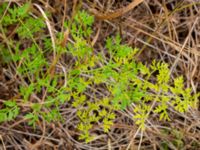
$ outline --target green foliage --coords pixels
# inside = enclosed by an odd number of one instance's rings
[[[86,11],[79,11],[74,18],[74,21],[72,25],[71,26],[71,33],[73,37],[73,38],[77,39],[75,38],[80,38],[87,37],[91,35],[92,31],[91,25],[93,24],[94,20],[93,16],[89,15]]]
[[[115,114],[113,113],[113,109],[111,105],[109,103],[110,100],[107,98],[102,99],[97,102],[86,102],[85,100],[85,96],[81,96],[78,100],[80,102],[79,106],[73,104],[73,106],[79,108],[79,109],[77,112],[78,117],[80,118],[81,122],[77,127],[82,133],[80,136],[80,140],[81,139],[87,140],[85,141],[88,142],[93,139],[92,135],[91,137],[89,131],[91,130],[93,126],[91,125],[96,124],[103,124],[103,128],[104,132],[108,132],[110,128],[113,124],[113,120],[115,119]],[[87,105],[87,107],[85,108],[81,108],[81,107],[84,103],[85,101]],[[77,101],[76,98],[75,101]],[[100,108],[103,107],[103,109]]]
[[[4,108],[1,108],[0,111],[0,122],[10,121],[14,119],[18,116],[20,109],[15,101],[14,101],[8,100],[10,101],[6,101],[2,104],[4,104]]]
[[[133,111],[136,122],[142,130],[144,130],[146,121],[149,117],[151,111],[159,115],[160,120],[170,120],[168,113],[168,109],[170,106],[180,112],[185,112],[194,103],[196,103],[195,97],[191,95],[191,89],[185,89],[181,82],[175,79],[174,85],[170,86],[170,72],[167,64],[165,63],[153,61],[151,66],[148,67],[139,62],[139,63],[134,60],[134,55],[137,53],[138,49],[133,49],[127,45],[121,44],[121,40],[119,34],[114,38],[108,38],[106,41],[105,46],[109,55],[108,61],[104,59],[102,54],[99,54],[96,58],[102,65],[99,67],[96,62],[92,62],[92,66],[88,65],[93,61],[91,52],[93,51],[89,41],[85,38],[83,33],[87,28],[80,28],[83,26],[79,25],[78,34],[74,34],[75,28],[79,22],[75,18],[74,25],[72,22],[72,34],[75,41],[75,44],[68,44],[69,51],[74,57],[78,59],[75,65],[76,70],[71,69],[72,76],[69,77],[69,82],[71,91],[76,91],[78,96],[74,96],[74,101],[73,106],[78,109],[77,114],[82,122],[78,125],[78,129],[82,132],[80,138],[88,141],[93,140],[89,133],[92,129],[93,125],[101,123],[103,124],[103,129],[107,132],[113,124],[113,120],[115,119],[115,114],[110,118],[106,117],[115,110],[125,109],[133,103],[137,104]],[[110,96],[107,98],[108,102],[107,105],[103,105],[99,107],[98,103],[99,100],[94,99],[93,103],[86,101],[87,96],[79,95],[78,94],[86,92],[91,84],[97,85],[104,84],[106,89],[110,92]],[[84,11],[83,15],[77,14],[78,18],[82,17],[82,19],[87,18]],[[156,79],[156,83],[152,83],[152,78],[157,71]],[[154,102],[154,100],[156,105],[151,108],[147,103]],[[90,30],[91,23],[87,26]],[[138,77],[142,74],[143,79]],[[84,73],[84,77],[80,76]],[[181,93],[182,97],[179,97]],[[179,87],[180,89],[175,89]]]
[[[40,18],[35,18],[29,17],[23,21],[20,22],[21,24],[17,29],[16,31],[20,37],[20,38],[24,39],[22,38],[29,38],[33,36],[35,34],[39,32],[40,32],[44,31],[40,29],[42,29],[46,26],[45,25],[44,21]]]
[[[27,3],[21,7],[14,5],[8,11],[1,21],[2,21],[1,31],[3,34],[7,34],[7,26],[16,26],[15,34],[17,35],[19,39],[13,38],[8,45],[1,44],[2,49],[1,54],[5,63],[14,63],[16,66],[16,71],[17,75],[21,77],[21,81],[22,83],[19,87],[19,93],[21,96],[22,102],[30,105],[30,111],[25,114],[25,118],[28,120],[28,124],[35,126],[37,122],[43,119],[49,122],[53,121],[62,120],[60,113],[59,106],[64,103],[70,99],[70,97],[67,93],[66,89],[61,86],[58,86],[58,80],[59,74],[55,74],[55,75],[52,79],[48,71],[51,66],[46,53],[50,51],[51,43],[49,42],[49,38],[41,39],[45,41],[43,50],[42,50],[42,45],[39,45],[36,38],[40,34],[44,33],[44,28],[46,28],[43,18],[34,18],[28,14],[30,7],[30,3]],[[10,120],[15,117],[16,117],[19,112],[18,107],[7,107],[1,110],[3,115],[5,116],[3,120]],[[46,96],[40,96],[45,89]],[[4,10],[6,7],[8,3],[4,3]],[[7,56],[10,56],[9,60]],[[61,75],[62,78],[65,75]],[[44,101],[38,101],[39,99]],[[37,103],[36,100],[36,96],[37,98]]]
[[[136,115],[135,114],[134,119],[136,119],[136,122],[135,123],[140,126],[140,127],[143,131],[145,128],[145,123],[147,118],[148,120],[148,113],[150,110],[150,106],[147,105],[143,103],[144,104],[139,105],[134,108],[134,110],[133,110]]]
[[[44,120],[48,122],[63,120],[60,110],[60,106],[67,103],[76,110],[76,114],[79,119],[77,126],[80,132],[80,139],[90,142],[93,138],[92,131],[96,126],[100,126],[104,132],[108,132],[114,123],[116,117],[115,112],[116,111],[125,109],[133,104],[133,118],[138,126],[143,130],[145,129],[146,120],[150,117],[151,112],[156,113],[161,120],[170,120],[169,112],[169,108],[172,108],[179,112],[183,113],[196,104],[199,94],[192,94],[191,88],[185,88],[184,85],[183,77],[177,77],[174,81],[170,79],[169,69],[167,63],[153,61],[149,66],[136,61],[134,57],[139,50],[122,43],[120,36],[110,37],[105,40],[105,51],[100,52],[96,52],[91,43],[92,25],[94,21],[94,17],[90,15],[85,11],[78,11],[72,22],[65,22],[65,28],[70,32],[73,42],[68,42],[67,47],[63,47],[58,43],[65,38],[62,33],[57,33],[56,38],[56,58],[52,59],[54,55],[52,48],[51,37],[44,35],[46,28],[43,18],[34,18],[27,13],[31,10],[30,4],[28,3],[20,7],[15,5],[11,8],[9,8],[7,13],[1,20],[0,28],[4,39],[7,43],[0,44],[1,49],[0,53],[3,57],[4,63],[11,64],[16,67],[16,74],[19,78],[20,82],[19,93],[22,102],[30,106],[24,117],[28,120],[28,124],[36,126],[39,121]],[[5,107],[0,110],[1,122],[14,119],[20,112],[16,102],[14,103],[9,101],[4,103]],[[13,34],[17,35],[18,39],[13,38],[9,40],[6,38],[8,26],[14,26],[16,29]],[[62,60],[62,56],[67,56],[67,62]],[[63,73],[58,65],[63,64]],[[6,5],[4,4],[0,11],[5,10]]]
[[[27,3],[21,7],[19,7],[15,5],[12,7],[14,8],[8,9],[8,12],[6,16],[3,17],[1,21],[2,21],[2,25],[5,26],[11,25],[19,22],[19,20],[21,20],[27,17],[28,16],[28,12],[30,7],[30,3]],[[2,7],[1,11],[4,12],[6,7],[7,7],[7,3],[4,3]]]

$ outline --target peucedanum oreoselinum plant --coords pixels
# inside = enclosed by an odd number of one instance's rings
[[[80,131],[80,139],[84,139],[87,142],[91,141],[93,137],[90,132],[94,125],[99,125],[107,133],[117,117],[115,111],[124,110],[132,104],[135,106],[132,112],[134,117],[135,122],[143,131],[145,128],[145,123],[149,116],[150,112],[158,114],[160,120],[170,120],[168,109],[172,108],[181,113],[188,111],[189,107],[195,107],[199,94],[192,94],[191,88],[184,88],[184,80],[182,76],[176,78],[172,81],[170,77],[169,67],[166,63],[154,60],[151,65],[145,65],[133,59],[139,50],[136,48],[132,48],[125,44],[122,44],[120,36],[108,37],[105,41],[105,48],[101,51],[96,51],[92,42],[92,25],[94,21],[94,17],[90,15],[85,11],[78,11],[72,21],[65,21],[65,29],[69,31],[69,35],[73,42],[67,42],[66,47],[59,44],[65,39],[64,34],[60,32],[56,33],[56,56],[53,57],[52,38],[45,35],[46,27],[45,20],[41,17],[33,17],[28,13],[31,11],[30,2],[20,7],[14,5],[1,17],[0,24],[0,32],[4,41],[0,45],[1,50],[0,53],[3,59],[4,64],[15,69],[16,76],[20,83],[18,91],[18,96],[3,102],[3,107],[0,111],[0,122],[10,121],[14,119],[20,114],[23,107],[28,107],[23,114],[24,118],[28,120],[28,124],[36,126],[38,121],[42,119],[48,122],[63,120],[59,107],[67,103],[76,110],[76,114],[79,119],[79,123],[76,128]],[[8,3],[4,3],[0,10],[0,12],[4,12]],[[12,33],[8,30],[10,26],[15,29]],[[67,56],[67,60],[62,58]]]

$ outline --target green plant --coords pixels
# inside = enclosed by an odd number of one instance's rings
[[[77,127],[80,131],[80,138],[88,142],[93,140],[92,131],[95,126],[101,126],[107,133],[113,124],[116,117],[115,111],[125,109],[134,103],[133,118],[142,130],[144,130],[146,121],[149,117],[151,112],[157,113],[161,120],[170,120],[168,113],[168,108],[173,108],[182,113],[186,112],[190,106],[195,106],[199,94],[193,94],[190,88],[184,88],[183,77],[177,77],[174,81],[170,80],[170,75],[167,63],[153,61],[151,65],[148,66],[136,61],[134,57],[139,50],[122,43],[120,36],[110,37],[105,40],[105,51],[97,52],[92,44],[92,25],[95,19],[85,11],[78,11],[74,18],[73,22],[70,21],[65,23],[65,27],[69,32],[72,39],[73,43],[68,42],[66,48],[59,44],[65,38],[62,33],[57,33],[56,38],[56,55],[54,60],[52,61],[53,52],[52,47],[51,38],[47,36],[43,36],[46,25],[41,17],[34,18],[27,13],[31,10],[29,2],[23,6],[19,7],[14,5],[13,8],[9,8],[5,16],[1,19],[0,30],[3,36],[4,43],[0,44],[1,49],[0,53],[7,65],[12,64],[16,69],[16,73],[21,83],[19,89],[19,93],[22,102],[28,105],[29,107],[24,116],[28,120],[28,124],[35,126],[42,119],[48,122],[59,121],[63,119],[60,113],[60,106],[67,102],[76,110],[79,121]],[[7,119],[0,119],[3,121],[14,119],[19,112],[16,100],[15,105],[6,106],[6,110],[12,109],[16,111]],[[16,28],[11,35],[7,28],[10,26]],[[59,71],[59,64],[63,64],[64,72]],[[62,56],[68,57],[68,62],[63,61]],[[6,8],[6,4],[4,4],[0,11]],[[18,39],[13,38],[13,34],[17,35]],[[8,117],[8,113],[4,113]]]
[[[15,101],[13,101],[9,100],[11,101],[6,101],[2,104],[4,104],[4,108],[1,108],[0,111],[0,122],[10,121],[14,119],[19,113],[20,109]]]
[[[180,112],[186,112],[190,106],[195,106],[198,94],[191,95],[191,88],[184,89],[183,78],[179,77],[174,80],[174,85],[170,85],[170,75],[168,65],[165,63],[153,61],[149,68],[141,63],[134,60],[134,56],[139,50],[135,48],[135,49],[121,43],[121,39],[119,35],[114,38],[109,38],[106,40],[105,47],[109,56],[105,57],[104,53],[100,53],[93,55],[95,53],[94,49],[90,44],[90,39],[85,37],[83,34],[85,30],[90,31],[92,23],[92,21],[85,23],[81,23],[88,21],[84,18],[89,18],[88,14],[83,11],[78,13],[76,18],[72,24],[71,34],[74,40],[74,44],[67,44],[68,51],[76,60],[76,64],[71,68],[72,76],[68,77],[70,79],[76,78],[79,83],[76,84],[74,89],[77,93],[74,99],[74,107],[78,108],[77,114],[82,122],[78,125],[78,129],[82,131],[80,138],[88,141],[92,139],[89,132],[95,124],[103,124],[103,129],[107,132],[112,125],[115,118],[114,111],[121,109],[124,109],[133,103],[137,104],[133,111],[135,113],[134,118],[141,129],[145,129],[145,123],[148,118],[151,111],[159,115],[160,120],[170,120],[168,113],[168,108],[171,107]],[[105,89],[110,93],[108,97],[105,96],[101,97],[90,98],[82,94],[88,91],[88,87],[97,87],[103,84]],[[152,79],[157,71],[156,82],[152,83]],[[148,103],[153,103],[157,104],[150,107]],[[79,27],[78,32],[76,32],[77,28],[75,28],[78,23]],[[111,113],[112,114],[110,118],[105,118]],[[87,101],[87,99],[92,99],[91,101]],[[95,92],[95,88],[91,89]],[[106,102],[103,101],[106,97]],[[97,65],[101,63],[101,66]],[[75,68],[75,72],[74,72],[73,68]],[[94,19],[87,19],[92,20]]]
[[[47,57],[49,53],[52,53],[51,43],[49,43],[49,38],[45,37],[37,38],[42,34],[46,27],[43,18],[36,18],[32,17],[29,13],[31,7],[31,3],[27,3],[21,7],[15,5],[7,11],[6,15],[1,18],[2,23],[0,27],[4,42],[1,45],[1,49],[0,53],[4,61],[8,65],[12,63],[15,67],[16,73],[21,83],[19,86],[19,94],[23,103],[27,103],[29,109],[25,115],[24,113],[25,118],[29,120],[29,124],[35,126],[37,122],[41,119],[43,119],[49,122],[59,120],[61,120],[61,117],[59,109],[60,104],[62,104],[70,98],[66,91],[64,87],[58,85],[58,79],[65,75],[57,74],[52,78],[49,72],[49,68],[51,68],[51,61]],[[6,29],[13,26],[14,30],[11,35],[9,35],[11,32]],[[7,3],[4,3],[2,9],[6,9]],[[40,96],[44,90],[45,90],[46,95]],[[44,41],[44,44],[39,44],[39,40]],[[18,35],[15,40],[14,35]],[[16,117],[18,115],[14,115],[12,118]]]

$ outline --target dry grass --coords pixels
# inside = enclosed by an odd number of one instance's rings
[[[96,15],[94,30],[95,33],[93,43],[99,43],[96,47],[97,50],[102,50],[102,42],[106,37],[119,31],[123,38],[123,42],[140,49],[140,53],[136,58],[147,64],[154,59],[165,61],[171,66],[171,77],[173,78],[179,75],[183,75],[186,79],[186,86],[191,87],[195,93],[200,91],[200,62],[199,58],[200,54],[200,22],[199,17],[200,3],[196,0],[161,0],[136,0],[132,3],[138,4],[130,8],[131,0],[83,0],[83,8]],[[131,112],[132,106],[125,111],[115,112],[118,116],[110,132],[106,134],[96,126],[93,129],[92,133],[96,134],[96,139],[88,144],[77,139],[79,134],[75,127],[78,122],[75,114],[76,110],[66,105],[61,110],[65,120],[64,122],[48,124],[41,121],[35,130],[26,124],[27,122],[20,115],[16,121],[4,123],[0,125],[0,149],[13,149],[20,150],[25,149],[30,150],[55,149],[64,149],[68,150],[73,149],[97,150],[116,149],[126,150],[131,149],[152,150],[163,149],[166,143],[170,149],[177,150],[181,149],[194,150],[200,149],[200,111],[192,109],[186,114],[180,114],[170,109],[170,117],[173,119],[169,122],[159,121],[156,115],[151,115],[151,117],[147,122],[147,130],[144,132],[139,131],[133,121]],[[69,19],[75,12],[79,2],[78,0],[31,0],[34,4],[34,15],[45,15],[43,12],[47,10],[53,14],[51,18],[46,19],[46,25],[47,23],[50,35],[54,44],[54,33],[61,31],[66,34],[67,39],[67,31],[63,31],[63,24],[64,20]],[[0,99],[1,101],[17,95],[17,81],[12,66],[0,66]],[[13,0],[12,3],[22,4],[27,1]],[[27,111],[25,106],[24,111]]]

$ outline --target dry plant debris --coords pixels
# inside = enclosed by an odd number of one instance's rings
[[[127,150],[172,150],[200,150],[200,108],[199,104],[200,78],[199,64],[200,48],[200,26],[199,14],[200,2],[193,0],[110,0],[31,0],[2,0],[0,4],[0,126],[0,149],[20,149],[35,150],[49,149],[112,150],[118,149]]]

